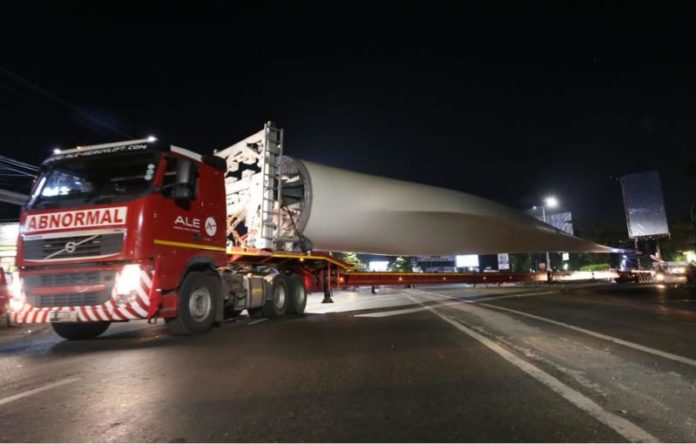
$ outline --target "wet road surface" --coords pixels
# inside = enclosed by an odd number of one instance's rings
[[[481,288],[454,286],[384,289],[376,296],[367,291],[335,293],[335,304],[320,304],[321,296],[312,295],[306,316],[267,320],[240,318],[199,337],[169,337],[163,325],[137,323],[114,325],[99,339],[86,342],[64,342],[45,327],[28,327],[0,330],[0,441],[434,441],[696,441],[696,294],[691,290],[647,286],[577,285],[544,287]]]

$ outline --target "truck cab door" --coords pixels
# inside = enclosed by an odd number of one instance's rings
[[[173,156],[164,158],[166,163],[160,190],[164,199],[163,218],[160,222],[168,225],[166,231],[174,242],[195,243],[202,239],[203,221],[203,206],[199,190],[199,164],[191,159]],[[158,228],[166,227],[156,227],[156,233]]]

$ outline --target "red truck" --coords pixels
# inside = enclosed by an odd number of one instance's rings
[[[139,319],[163,318],[175,334],[196,334],[206,332],[216,323],[245,309],[268,316],[281,316],[287,312],[303,314],[306,302],[306,277],[319,273],[330,258],[308,255],[304,258],[287,259],[274,267],[257,265],[268,260],[266,253],[238,245],[237,254],[228,255],[226,176],[230,177],[225,159],[218,155],[201,155],[151,138],[83,147],[54,153],[44,162],[29,199],[21,214],[16,264],[18,268],[11,304],[11,323],[50,323],[58,335],[68,339],[88,339],[102,334],[111,323]],[[260,173],[263,177],[254,193],[266,197],[265,189],[275,193],[279,186],[275,172],[270,170],[281,154],[282,131],[269,124],[255,136],[254,147],[248,142],[237,148],[256,152],[261,162],[245,165],[243,181],[252,182]],[[264,224],[273,218],[271,201]],[[234,145],[226,154],[235,155]],[[278,194],[267,197],[277,201]]]

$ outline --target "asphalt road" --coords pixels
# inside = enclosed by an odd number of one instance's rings
[[[460,286],[384,290],[377,296],[366,291],[335,293],[335,304],[320,304],[318,295],[312,298],[306,316],[269,320],[239,319],[200,337],[178,338],[167,336],[163,326],[140,323],[113,325],[101,339],[87,342],[63,342],[44,327],[0,329],[0,441],[314,441],[345,442],[380,441],[696,441],[696,294],[694,290],[610,285],[523,288],[468,288]]]

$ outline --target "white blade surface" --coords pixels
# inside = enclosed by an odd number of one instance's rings
[[[612,252],[617,250],[566,234],[523,213],[486,199],[460,192],[436,187],[353,172],[302,161],[309,174],[311,183],[311,209],[303,234],[312,241],[315,250],[350,251],[394,255],[438,255],[543,252]]]

